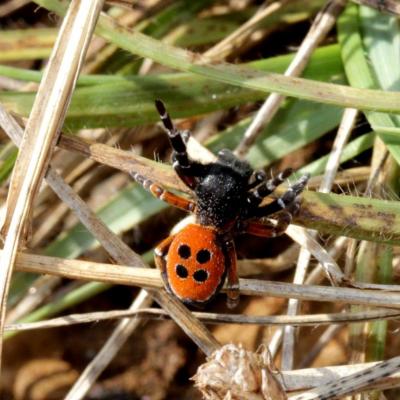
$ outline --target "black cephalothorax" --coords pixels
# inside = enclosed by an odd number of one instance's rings
[[[252,173],[250,166],[245,162],[240,162],[240,164],[235,161],[235,165],[226,157],[227,151],[223,150],[220,155],[219,153],[217,162],[205,165],[203,174],[197,178],[197,183],[194,189],[196,195],[197,209],[197,219],[200,224],[214,226],[221,230],[231,227],[233,222],[240,218],[247,206],[247,197],[248,183]]]

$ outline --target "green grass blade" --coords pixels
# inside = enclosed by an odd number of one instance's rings
[[[339,81],[343,81],[344,77],[344,72],[340,56],[340,47],[336,44],[319,47],[313,54],[305,71],[304,76],[317,80],[326,81],[330,80]],[[90,75],[81,75],[78,80],[78,86],[87,85],[99,85],[111,83],[119,84],[129,82],[141,82],[142,77],[125,75],[125,76],[101,74],[94,74]],[[284,72],[295,55],[293,53],[254,61],[244,64],[249,67],[262,70],[266,70],[274,72]],[[40,83],[43,75],[41,71],[36,71],[4,65],[0,65],[0,75],[14,79],[31,82]],[[186,74],[182,73],[181,76],[193,76],[193,74]],[[214,81],[208,81],[211,85]],[[173,76],[169,74],[166,76]]]
[[[155,198],[136,184],[132,184],[121,192],[117,196],[98,211],[97,215],[114,233],[121,233],[133,227],[166,207],[166,204]],[[92,235],[82,224],[79,223],[48,246],[44,252],[46,255],[67,258],[74,258],[79,256],[85,251],[99,244]]]
[[[82,77],[80,81],[108,82],[76,89],[68,113],[66,121],[66,127],[71,130],[86,128],[120,126],[133,126],[157,121],[158,117],[154,105],[154,99],[161,98],[167,105],[170,113],[174,118],[191,116],[227,108],[248,102],[263,99],[264,93],[241,88],[235,87],[187,73],[177,73],[152,76],[132,77],[114,77],[108,80],[104,76]],[[328,46],[318,50],[313,57],[305,74],[316,79],[344,79],[337,46]],[[21,115],[28,116],[36,93],[10,92],[0,92],[0,101],[9,109]],[[249,64],[254,68],[269,70],[284,71],[294,55],[287,55],[262,60]],[[6,67],[3,72],[15,72]]]
[[[111,286],[104,283],[91,282],[83,285],[60,298],[40,307],[26,316],[17,321],[20,323],[27,322],[34,322],[48,318],[59,313],[64,310],[79,304],[110,288]],[[4,333],[4,338],[8,339],[18,334],[18,331]]]
[[[178,28],[168,39],[168,43],[174,43],[174,45],[185,48],[196,46],[201,46],[213,44],[223,39],[253,16],[258,9],[255,7],[248,7],[238,12],[234,12],[226,14],[194,19]],[[272,31],[279,29],[284,25],[298,23],[302,21],[310,19],[324,4],[323,0],[307,1],[306,7],[304,3],[294,2],[290,2],[280,9],[270,15],[256,26],[260,28]]]
[[[361,136],[348,143],[345,147],[343,151],[340,159],[340,163],[342,163],[353,159],[363,152],[369,149],[373,146],[375,135],[374,133],[369,133]],[[318,175],[323,173],[327,164],[329,158],[329,154],[312,162],[306,166],[297,171],[297,174],[300,175],[306,173],[313,175]]]
[[[4,146],[0,152],[0,183],[2,183],[8,178],[11,173],[18,154],[17,148],[10,142]]]
[[[35,60],[49,57],[56,39],[58,30],[53,28],[42,28],[40,29],[29,29],[7,30],[0,31],[0,62],[5,62],[23,60]]]
[[[372,24],[368,29],[369,35],[366,39],[371,50],[371,57],[375,60],[376,66],[380,69],[375,72],[371,69],[372,62],[367,59],[365,54],[366,50],[364,46],[359,24],[358,6],[354,5],[349,5],[346,10],[339,19],[338,27],[339,35],[339,39],[342,49],[342,57],[347,76],[349,81],[353,86],[365,88],[369,88],[378,87],[379,84],[376,77],[381,72],[389,73],[389,77],[383,83],[390,85],[389,82],[393,82],[393,75],[398,73],[397,69],[395,70],[385,63],[385,69],[377,58],[383,57],[381,51],[387,52],[387,43],[380,51],[371,49],[372,43],[379,48],[380,44],[373,37],[372,29],[377,29],[382,22],[383,16],[379,16],[376,21],[376,27],[374,18],[370,15],[365,23]],[[391,115],[374,112],[366,112],[366,116],[373,129],[378,133],[387,146],[389,150],[398,163],[400,163],[400,135],[390,134],[390,130],[397,127],[396,121]],[[397,68],[396,62],[393,67]]]
[[[118,194],[109,202],[97,212],[97,216],[114,232],[118,234],[123,232],[138,224],[166,207],[166,204],[155,198],[136,184],[132,184]],[[91,233],[80,223],[78,223],[68,231],[63,233],[50,244],[44,251],[45,255],[69,258],[74,258],[79,256],[87,250],[96,247],[98,243]],[[19,274],[19,278],[15,286],[12,285],[10,291],[13,301],[30,286],[35,278],[32,274]]]
[[[334,193],[327,194],[309,191],[302,194],[303,202],[298,216],[296,219],[299,224],[307,228],[316,230],[323,234],[330,234],[340,236],[348,236],[356,239],[396,245],[400,245],[400,211],[398,202],[374,199],[372,198],[333,194]]]
[[[189,20],[196,19],[196,15],[202,10],[211,4],[212,0],[201,0],[197,1],[187,0],[179,0],[174,2],[153,16],[138,23],[135,27],[135,31],[140,32],[154,38],[160,39],[173,28]],[[138,60],[137,57],[133,57],[125,52],[116,52],[111,58],[107,60],[105,71],[124,75],[132,73],[136,74],[142,63],[142,59]]]
[[[123,27],[116,25],[114,20],[106,16],[102,16],[99,20],[96,32],[106,39],[124,49],[142,57],[147,57],[164,65],[183,71],[192,72],[206,77],[210,79],[240,87],[260,91],[265,93],[276,92],[291,97],[296,97],[311,101],[320,102],[346,107],[387,112],[400,112],[400,94],[392,92],[387,92],[376,90],[369,90],[313,81],[302,78],[287,77],[279,74],[255,71],[249,68],[229,64],[217,65],[209,65],[202,63],[198,55],[189,52],[166,44],[137,32],[130,31]],[[35,0],[36,3],[59,14],[65,12],[62,4],[57,0]]]
[[[370,334],[367,350],[367,357],[366,361],[375,361],[384,359],[387,335],[388,321],[377,321],[371,323]],[[382,244],[378,246],[377,257],[378,270],[376,282],[382,284],[392,284],[393,247]]]
[[[295,150],[317,139],[331,130],[339,124],[342,112],[338,108],[322,104],[317,104],[303,101],[291,100],[285,106],[281,108],[276,117],[262,132],[256,143],[252,147],[247,155],[247,159],[254,168],[261,168],[266,166]],[[214,152],[226,147],[231,149],[235,148],[242,138],[243,134],[250,122],[249,117],[223,133],[217,135],[209,140],[207,146]]]

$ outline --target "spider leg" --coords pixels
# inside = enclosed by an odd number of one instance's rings
[[[134,179],[146,189],[150,191],[155,197],[160,199],[173,206],[187,211],[192,212],[196,209],[196,203],[166,190],[159,185],[148,179],[138,173],[131,172],[131,175]]]
[[[233,239],[228,239],[225,243],[227,255],[227,306],[231,309],[236,307],[239,301],[240,294],[239,289],[239,281],[237,269],[237,258]]]
[[[273,224],[272,221],[266,220],[265,222],[253,221],[248,221],[242,226],[243,232],[257,236],[270,238],[282,235],[286,230],[288,226],[292,220],[292,213],[287,211],[279,213],[276,217],[276,224]]]
[[[155,104],[161,120],[167,133],[173,152],[172,159],[173,157],[173,167],[180,178],[189,188],[194,189],[197,183],[195,177],[199,175],[201,172],[202,165],[190,159],[188,153],[185,138],[190,134],[187,132],[183,132],[176,129],[167,111],[163,102],[156,99]]]
[[[266,177],[266,175],[264,171],[262,170],[255,170],[257,171],[253,171],[253,173],[251,177],[250,178],[248,186],[248,190],[252,189],[257,186],[261,183],[265,181]]]
[[[278,186],[284,182],[286,178],[287,178],[291,175],[293,171],[291,168],[287,168],[271,179],[264,181],[255,188],[254,191],[250,192],[249,199],[249,203],[254,206],[258,206],[262,201],[265,197],[272,193],[276,188]]]
[[[262,217],[287,209],[289,213],[294,214],[298,210],[299,206],[297,199],[297,196],[304,190],[307,183],[310,177],[308,174],[304,174],[299,180],[289,187],[287,191],[280,197],[274,201],[267,205],[261,207],[257,207],[253,208],[250,212],[250,217]]]
[[[160,270],[162,278],[166,287],[169,288],[169,285],[167,277],[166,268],[165,256],[167,255],[169,248],[175,236],[176,235],[171,235],[165,239],[155,248],[154,253],[154,258],[156,267]]]

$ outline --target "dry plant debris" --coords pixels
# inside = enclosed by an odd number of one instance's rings
[[[237,400],[283,400],[287,399],[286,393],[275,376],[277,373],[271,364],[268,348],[262,347],[255,353],[247,351],[240,346],[236,346],[232,344],[228,344],[223,346],[210,356],[204,364],[200,366],[196,374],[193,378],[195,384],[203,394],[205,399],[210,400],[226,399]]]
[[[400,235],[399,189],[400,135],[399,103],[400,31],[398,2],[390,0],[219,1],[207,0],[113,0],[109,1],[9,0],[0,4],[0,183],[2,234],[0,289],[0,397],[24,399],[140,398],[145,399],[334,399],[349,396],[359,399],[397,399],[400,384],[398,324],[400,301],[398,268]],[[177,178],[169,163],[169,150],[152,103],[161,97],[179,128],[193,131],[188,147],[191,157],[207,162],[226,146],[269,175],[289,167],[313,175],[301,199],[301,209],[284,236],[272,240],[237,237],[242,302],[234,312],[227,312],[222,295],[205,310],[190,310],[165,291],[159,271],[151,268],[152,250],[180,220],[179,227],[188,221],[132,183],[128,175],[133,171],[189,198],[194,195]]]

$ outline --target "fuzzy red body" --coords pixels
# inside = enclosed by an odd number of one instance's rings
[[[191,224],[186,227],[175,236],[169,248],[166,259],[166,268],[168,283],[172,292],[179,298],[184,301],[191,302],[205,302],[211,299],[218,291],[225,279],[227,262],[227,257],[223,250],[216,229],[206,226]]]

